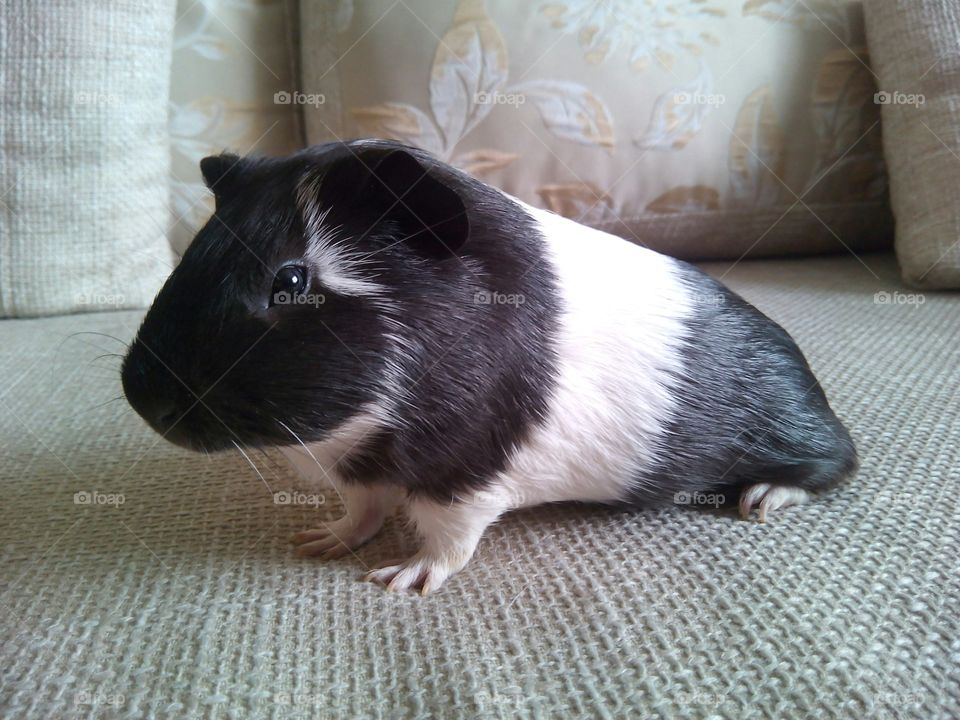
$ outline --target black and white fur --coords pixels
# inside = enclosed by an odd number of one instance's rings
[[[316,146],[286,158],[253,160],[224,155],[202,161],[204,177],[217,198],[216,213],[198,235],[150,309],[123,365],[123,386],[131,404],[155,429],[174,442],[196,449],[279,446],[302,473],[336,483],[346,505],[344,518],[294,537],[301,554],[342,556],[370,539],[401,502],[424,542],[416,556],[368,575],[394,589],[434,590],[467,563],[486,527],[509,509],[558,501],[649,504],[671,499],[679,492],[739,492],[743,514],[799,503],[839,482],[856,468],[856,451],[799,350],[785,331],[731,291],[690,265],[517,201],[420,151],[390,142],[366,140]],[[284,284],[295,283],[294,295],[322,297],[322,302],[279,303]]]

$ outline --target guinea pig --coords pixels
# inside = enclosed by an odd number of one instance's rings
[[[373,570],[367,577],[392,589],[435,590],[467,564],[486,528],[510,509],[562,501],[648,506],[708,493],[738,498],[742,516],[802,503],[853,473],[857,450],[789,333],[732,291],[691,265],[522,202],[416,149],[380,139],[322,144],[283,158],[242,159],[225,153],[200,162],[217,207],[158,294],[124,360],[121,381],[128,401],[150,426],[170,441],[195,450],[278,447],[299,470],[336,485],[345,505],[343,518],[293,536],[298,553],[335,559],[372,538],[401,503],[423,542],[407,561]]]

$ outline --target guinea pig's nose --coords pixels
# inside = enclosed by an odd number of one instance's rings
[[[150,425],[158,432],[165,435],[177,425],[190,406],[185,396],[186,392],[169,372],[141,351],[135,344],[126,357],[121,374],[123,389],[128,401],[133,409]]]
[[[148,418],[148,422],[162,434],[169,432],[182,416],[184,414],[173,402],[165,400],[152,409],[152,420]]]

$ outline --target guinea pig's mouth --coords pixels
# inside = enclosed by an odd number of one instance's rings
[[[151,427],[166,440],[177,446],[196,452],[211,453],[240,448],[265,448],[285,443],[279,438],[270,437],[243,428],[229,419],[225,421],[222,414],[216,412],[198,402],[195,406],[185,411],[169,413],[161,418],[145,418]]]
[[[180,447],[199,452],[214,452],[240,447],[259,447],[277,444],[263,435],[262,428],[255,429],[261,419],[233,406],[231,396],[217,388],[217,392],[202,391],[201,387],[192,383],[188,386],[180,377],[189,377],[189,372],[176,375],[135,341],[124,361],[121,376],[124,393],[130,405],[151,428],[168,441]]]
[[[130,403],[152,429],[164,439],[180,447],[199,452],[214,452],[234,447],[234,443],[244,445],[253,444],[248,439],[244,439],[223,425],[217,430],[214,424],[219,424],[217,415],[196,401],[192,406],[160,405],[148,408],[138,407],[134,402]]]
[[[166,440],[178,446],[192,451],[209,453],[226,450],[234,446],[234,442],[243,445],[249,444],[236,439],[231,443],[231,438],[225,429],[220,433],[215,433],[203,429],[207,423],[203,422],[197,422],[196,416],[205,413],[197,413],[195,408],[183,414],[178,418],[167,418],[165,424],[158,426],[151,423],[151,427],[161,435]]]

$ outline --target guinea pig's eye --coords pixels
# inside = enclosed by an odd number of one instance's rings
[[[307,275],[304,267],[293,265],[287,265],[280,269],[275,276],[272,289],[270,305],[281,304],[288,304],[292,298],[305,292],[307,281]]]

